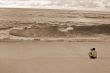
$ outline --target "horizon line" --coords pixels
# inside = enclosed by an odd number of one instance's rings
[[[15,8],[20,9],[44,9],[57,10],[76,10],[89,11],[99,11],[110,12],[110,9],[106,8],[51,8],[39,7],[0,7],[0,8],[4,9],[8,8],[6,9],[10,8],[8,9],[17,9]]]

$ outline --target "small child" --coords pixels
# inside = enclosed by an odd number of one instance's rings
[[[90,52],[89,53],[89,57],[92,59],[96,59],[97,57],[97,51],[96,53],[95,48],[89,49],[92,51]]]

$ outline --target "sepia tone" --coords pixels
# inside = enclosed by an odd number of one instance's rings
[[[44,9],[38,8],[18,8],[14,7],[12,8],[0,8],[0,73],[109,73],[110,71],[110,20],[110,11],[104,10],[100,11],[96,10],[92,10],[66,9],[61,9],[55,8],[51,9],[45,8]],[[91,59],[88,54],[92,48],[95,48],[97,52],[97,58],[95,59]],[[65,5],[67,2],[72,3],[66,0]],[[63,0],[58,0],[61,1]],[[46,3],[41,3],[44,4]]]

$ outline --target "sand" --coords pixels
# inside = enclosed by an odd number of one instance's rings
[[[26,42],[0,42],[0,73],[110,73],[110,46],[109,44],[110,42],[33,42],[30,41]],[[92,48],[95,47],[98,53],[98,59],[89,59],[88,54],[88,53],[90,50],[90,48]]]

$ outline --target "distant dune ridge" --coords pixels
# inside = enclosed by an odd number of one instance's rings
[[[0,9],[0,35],[1,33],[0,39],[9,39],[13,37],[14,36],[19,37],[23,37],[27,38],[28,37],[35,38],[40,37],[44,38],[45,37],[50,38],[48,37],[57,38],[67,38],[84,37],[103,37],[104,35],[104,39],[107,35],[107,39],[109,37],[110,33],[109,28],[110,30],[110,12],[98,11],[89,11],[71,10],[62,10],[40,9],[10,9],[12,8],[8,9],[8,8],[6,9]]]

